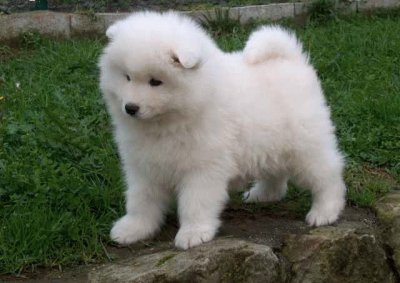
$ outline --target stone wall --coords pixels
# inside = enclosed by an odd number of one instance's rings
[[[126,17],[128,13],[61,13],[45,11],[32,12],[0,15],[0,41],[10,40],[19,36],[20,34],[31,31],[35,31],[45,35],[69,37],[74,34],[84,34],[88,33],[95,34],[103,34],[108,26],[116,20]],[[257,20],[276,20],[284,18],[292,18],[303,15],[307,12],[307,4],[302,2],[295,3],[281,3],[265,5],[239,7],[229,8],[229,18],[238,19],[243,23],[252,19]],[[341,11],[348,11],[363,10],[381,7],[393,7],[400,6],[400,0],[351,0],[347,2],[341,2],[340,7]],[[200,18],[204,15],[211,17],[215,17],[217,11],[213,10],[206,11],[197,11],[181,12],[196,18]]]

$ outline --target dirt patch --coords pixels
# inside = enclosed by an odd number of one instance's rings
[[[5,63],[9,60],[16,57],[22,53],[21,47],[17,43],[13,42],[11,42],[9,43],[0,45],[0,63]],[[0,88],[2,84],[3,82],[4,84],[4,78],[0,76]]]
[[[378,167],[374,167],[368,164],[364,164],[363,169],[371,175],[375,177],[384,179],[389,181],[392,182],[393,186],[398,187],[399,185],[399,180],[397,180],[394,176],[390,174],[386,168]]]

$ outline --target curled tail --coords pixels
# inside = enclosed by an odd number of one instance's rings
[[[302,45],[298,40],[294,34],[283,28],[278,26],[264,26],[251,34],[244,49],[243,54],[245,61],[250,64],[258,64],[271,59],[280,58],[299,61],[308,62],[308,56],[303,51]]]

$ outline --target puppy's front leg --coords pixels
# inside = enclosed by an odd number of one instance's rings
[[[130,244],[151,237],[159,230],[164,218],[164,212],[167,206],[169,198],[168,196],[168,192],[159,188],[150,182],[136,179],[132,176],[128,176],[127,180],[129,188],[126,192],[126,215],[116,221],[111,231],[111,239],[121,244]]]
[[[219,176],[212,172],[200,172],[202,173],[193,174],[187,177],[183,182],[179,191],[178,200],[178,209],[181,226],[175,238],[175,244],[178,248],[187,249],[198,245],[213,239],[220,225],[219,216],[228,198],[227,187],[227,177]]]

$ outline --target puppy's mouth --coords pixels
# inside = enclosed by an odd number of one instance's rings
[[[133,115],[125,113],[124,114],[133,120],[142,120],[146,119],[142,113],[138,112]]]
[[[136,113],[136,114],[132,119],[139,121],[142,123],[162,123],[163,121],[167,121],[170,119],[168,118],[171,114],[171,112],[156,113],[142,112],[138,113]]]
[[[133,118],[137,120],[146,121],[150,121],[159,120],[162,115],[163,114],[151,114],[147,112],[139,112],[141,113],[137,113]]]

